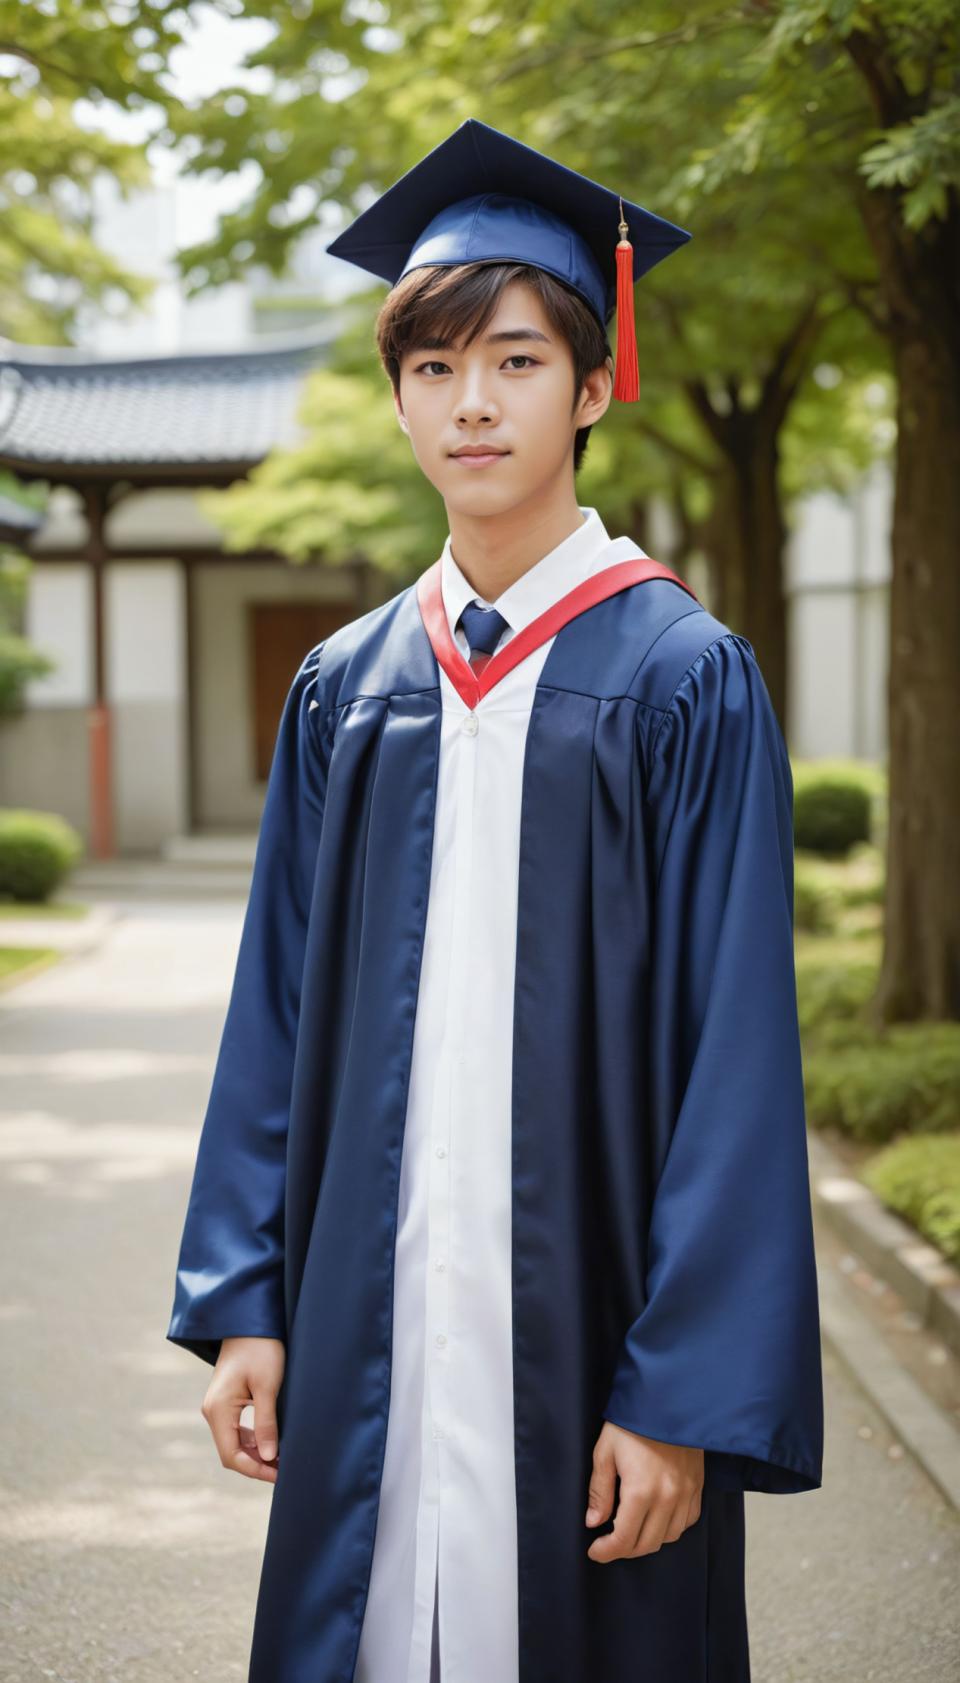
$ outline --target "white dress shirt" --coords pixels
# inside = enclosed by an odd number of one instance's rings
[[[514,1683],[518,1675],[516,1490],[514,1454],[511,1283],[511,1098],[513,1007],[522,769],[534,691],[554,637],[523,658],[470,710],[440,666],[442,715],[434,842],[402,1156],[395,1258],[391,1392],[374,1551],[354,1683]],[[497,608],[508,622],[497,648],[593,572],[643,551],[627,538],[612,541],[596,509],[587,507],[579,526],[490,603],[477,596],[452,555],[449,536],[441,555],[441,593],[449,626],[465,656],[468,642],[456,623],[463,607],[474,599]],[[438,1617],[439,1667],[434,1633],[435,1605]]]

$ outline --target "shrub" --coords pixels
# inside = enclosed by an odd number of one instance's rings
[[[903,1216],[954,1262],[960,1263],[960,1135],[917,1134],[894,1142],[863,1166],[862,1177],[887,1206]]]
[[[876,958],[847,959],[823,957],[815,954],[798,955],[796,967],[800,1026],[805,1042],[827,1045],[873,1042],[877,1032],[867,1020],[866,1012],[877,986],[879,962]]]
[[[852,1138],[883,1143],[902,1133],[938,1133],[957,1128],[960,1118],[960,1025],[946,1022],[893,1025],[882,1034],[847,1045],[818,1047],[804,1054],[804,1073],[808,1121],[815,1127],[835,1127]]]
[[[26,809],[0,809],[0,898],[28,901],[44,901],[58,885],[83,851],[82,838],[72,825],[57,814]]]
[[[872,796],[870,787],[856,772],[839,769],[806,774],[795,779],[794,800],[794,834],[796,846],[829,856],[846,856],[856,844],[870,841],[872,834]]]
[[[810,858],[804,859],[798,856],[795,860],[794,877],[794,919],[796,929],[814,933],[829,933],[835,931],[841,906],[841,897],[836,885],[826,879],[817,868],[817,862]]]

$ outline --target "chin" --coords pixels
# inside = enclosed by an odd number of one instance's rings
[[[521,500],[525,493],[505,461],[504,463],[478,470],[464,470],[454,465],[443,476],[443,495],[455,506],[467,509],[509,505]]]
[[[459,486],[451,492],[445,493],[445,501],[448,508],[468,514],[500,513],[514,506],[523,499],[514,488],[478,485],[465,487]]]

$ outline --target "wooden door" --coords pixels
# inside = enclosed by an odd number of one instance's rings
[[[259,782],[268,776],[283,704],[297,670],[310,649],[357,613],[352,604],[286,600],[282,602],[252,602],[248,604],[248,629],[251,681],[250,704],[252,712],[251,740],[254,746],[254,776]]]

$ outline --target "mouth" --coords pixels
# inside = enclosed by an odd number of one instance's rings
[[[505,458],[510,453],[507,451],[489,451],[452,453],[452,459],[472,468],[478,468],[490,465]]]

